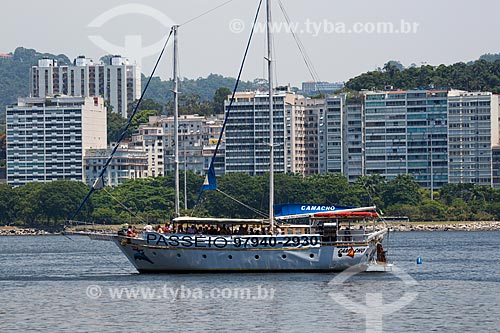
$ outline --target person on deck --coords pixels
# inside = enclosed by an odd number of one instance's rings
[[[197,229],[194,225],[190,225],[192,226],[188,228],[187,233],[190,234],[195,234],[197,233]]]
[[[211,226],[209,230],[209,235],[215,235],[217,234],[217,230],[216,230],[215,226],[211,225]]]

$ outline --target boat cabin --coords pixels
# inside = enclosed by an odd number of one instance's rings
[[[329,212],[325,213],[317,213],[307,217],[299,217],[296,223],[292,223],[293,219],[287,220],[281,220],[288,223],[279,224],[278,227],[286,231],[285,234],[292,234],[296,235],[305,234],[316,234],[320,235],[323,243],[360,243],[365,242],[369,233],[366,232],[367,229],[375,229],[373,225],[378,218],[377,212],[347,212],[342,214],[338,213]]]

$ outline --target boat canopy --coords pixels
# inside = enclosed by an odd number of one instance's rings
[[[370,211],[336,211],[332,212],[326,212],[318,213],[314,214],[313,218],[352,218],[356,219],[365,218],[378,218],[379,216],[377,212],[373,211],[369,212]]]
[[[269,224],[269,220],[257,219],[246,219],[224,218],[216,218],[208,217],[210,218],[194,217],[184,216],[182,217],[178,217],[173,219],[173,223],[185,224],[183,223],[194,224],[204,224],[213,225],[222,224],[243,225],[260,225]]]
[[[321,214],[326,214],[322,217],[335,217],[335,214],[343,214],[357,212],[362,212],[367,214],[367,217],[376,214],[376,206],[363,207],[345,206],[324,205],[306,204],[283,204],[279,205],[275,205],[276,220],[294,219],[312,217],[321,217]]]

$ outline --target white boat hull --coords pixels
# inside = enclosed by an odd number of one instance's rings
[[[242,246],[238,248],[230,245],[223,248],[208,247],[206,242],[197,244],[203,247],[160,246],[153,242],[149,242],[145,239],[138,239],[123,237],[116,237],[115,241],[120,249],[140,273],[150,273],[171,272],[176,273],[199,272],[255,272],[342,271],[354,265],[363,265],[367,267],[376,254],[376,243],[326,245],[318,244],[307,246],[302,245],[285,247],[279,244],[275,247],[261,246],[246,248]],[[233,237],[216,237],[220,240],[224,238],[229,240]],[[259,240],[268,236],[258,236]]]

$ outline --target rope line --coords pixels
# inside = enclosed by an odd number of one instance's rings
[[[133,216],[140,219],[142,222],[146,222],[140,217],[133,211],[123,203],[120,201],[115,197],[108,191],[107,192],[106,188],[103,188],[104,192],[105,192],[115,201],[121,206],[128,212]]]
[[[234,1],[235,0],[229,0],[217,6],[190,19],[179,25],[179,26],[183,26],[192,22],[218,9]]]
[[[321,82],[319,75],[316,70],[307,52],[305,47],[299,37],[293,29],[289,29],[293,37],[305,64],[314,82]],[[281,0],[278,0],[279,6],[287,23],[290,27],[292,26],[290,18]],[[318,91],[326,96],[326,90],[321,91],[321,88],[318,88]]]
[[[268,218],[269,216],[263,212],[256,209],[242,202],[235,198],[224,192],[219,189],[216,190],[216,191],[227,197],[232,200],[238,203],[246,208],[259,215],[263,217],[264,217]]]

